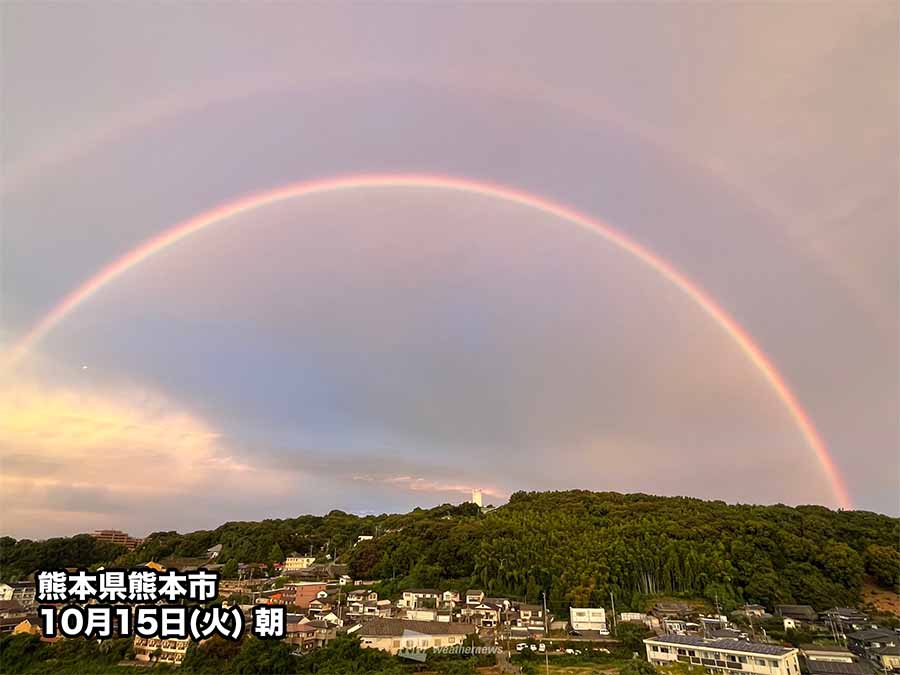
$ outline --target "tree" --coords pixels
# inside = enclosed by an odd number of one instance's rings
[[[645,649],[643,640],[654,635],[644,624],[625,622],[620,622],[617,627],[616,636],[621,643],[624,649],[630,653],[644,653]]]
[[[645,660],[636,658],[631,660],[624,666],[620,669],[620,675],[657,675],[657,669],[651,664]]]
[[[881,587],[900,591],[900,551],[895,547],[883,546],[871,543],[865,550],[865,569]]]
[[[233,579],[237,577],[238,569],[238,563],[236,559],[232,558],[226,562],[221,571],[222,577],[228,579]]]
[[[267,562],[271,563],[283,563],[285,558],[284,554],[281,548],[277,542],[272,547],[269,553]]]

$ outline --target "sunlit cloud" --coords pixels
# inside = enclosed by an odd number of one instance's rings
[[[72,531],[84,531],[104,525],[115,525],[161,500],[180,501],[211,489],[224,490],[240,485],[244,492],[264,489],[269,493],[282,491],[285,485],[278,473],[255,467],[237,455],[219,431],[209,423],[160,394],[140,387],[80,387],[43,381],[35,376],[8,376],[0,387],[0,462],[4,532],[62,527]]]

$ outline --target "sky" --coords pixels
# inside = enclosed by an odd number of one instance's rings
[[[496,184],[578,211],[663,260],[724,310],[768,359],[821,437],[854,508],[900,514],[900,404],[898,400],[898,30],[897,3],[271,4],[3,3],[2,18],[0,349],[7,357],[61,301],[107,265],[197,214],[285,185],[356,175],[418,174]],[[327,512],[382,513],[466,500],[475,486],[497,505],[518,490],[588,489],[693,496],[730,502],[842,505],[835,484],[786,403],[739,343],[688,294],[621,246],[554,213],[485,194],[409,184],[330,191],[259,206],[212,225],[133,265],[73,309],[0,369],[0,533],[32,539],[114,527],[140,537],[152,531],[212,528],[224,522]]]

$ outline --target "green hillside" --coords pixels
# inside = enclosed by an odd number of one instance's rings
[[[514,597],[536,602],[545,591],[552,610],[572,605],[607,605],[612,591],[619,609],[643,609],[651,597],[660,595],[717,599],[725,610],[744,602],[810,604],[819,609],[858,602],[865,575],[883,587],[895,589],[900,562],[900,519],[868,512],[834,511],[818,506],[743,506],[694,499],[570,491],[514,494],[507,505],[484,514],[472,504],[448,505],[403,514],[360,517],[335,510],[324,516],[303,516],[291,519],[228,523],[214,530],[182,534],[170,531],[151,534],[141,548],[114,561],[121,565],[174,556],[198,557],[214,544],[224,544],[219,561],[266,562],[295,550],[322,556],[336,552],[339,561],[349,563],[352,577],[385,579],[380,590],[391,593],[405,586],[480,586],[488,595]],[[6,580],[26,574],[42,564],[54,566],[111,562],[109,549],[88,550],[82,538],[29,542],[0,538],[0,570]],[[356,544],[358,535],[376,535],[374,539]],[[43,550],[53,551],[52,561],[40,559]],[[72,542],[72,558],[65,558],[66,542]]]

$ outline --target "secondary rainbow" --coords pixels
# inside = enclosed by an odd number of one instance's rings
[[[77,307],[95,294],[107,284],[148,258],[206,228],[234,217],[277,202],[320,194],[348,190],[396,188],[436,189],[484,196],[534,209],[569,222],[597,234],[649,266],[693,300],[740,348],[778,396],[822,466],[838,504],[843,508],[852,508],[847,489],[825,444],[810,418],[772,362],[744,329],[702,289],[669,263],[640,244],[604,223],[551,200],[505,186],[463,178],[418,174],[364,174],[301,182],[250,195],[209,210],[164,231],[109,264],[68,295],[45,316],[10,350],[8,363],[13,366],[40,340]]]

